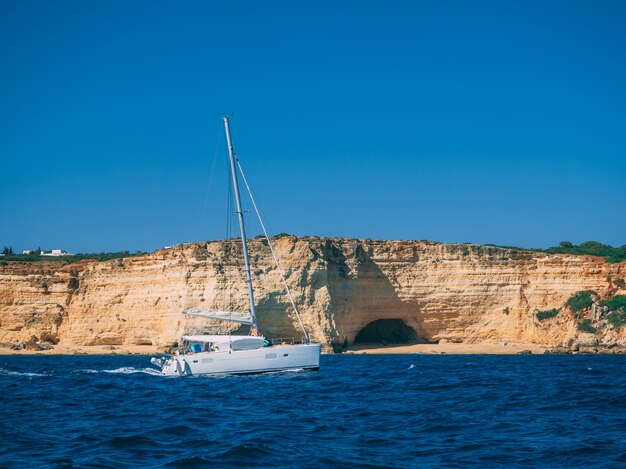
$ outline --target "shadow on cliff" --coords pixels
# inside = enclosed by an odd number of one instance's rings
[[[327,264],[328,286],[331,299],[331,305],[328,312],[334,330],[330,331],[331,337],[326,337],[337,352],[354,343],[356,338],[361,343],[367,342],[390,343],[432,343],[422,325],[422,317],[418,302],[402,301],[388,275],[393,273],[393,265],[388,273],[383,271],[357,239],[339,246],[329,239],[323,246],[323,254]]]
[[[195,266],[191,266],[187,279],[184,303],[186,308],[198,307],[210,311],[249,311],[249,303],[242,247],[239,239],[231,238],[221,243],[221,251],[209,256],[202,250],[194,253]],[[285,338],[301,339],[302,332],[296,328],[297,320],[282,288],[277,286],[277,290],[269,289],[257,276],[267,273],[267,266],[258,260],[269,254],[268,248],[263,252],[262,246],[268,247],[265,240],[251,239],[250,244],[254,248],[251,252],[253,283],[255,287],[255,302],[260,331],[269,339]],[[199,320],[187,318],[183,330],[183,334],[249,334],[250,326],[203,319]],[[204,297],[206,287],[204,277],[215,277],[216,284],[212,295]],[[191,272],[200,269],[205,269],[204,276],[192,276]]]
[[[259,329],[263,331],[266,337],[271,339],[282,338],[291,338],[300,339],[303,334],[296,327],[296,320],[293,316],[292,309],[285,304],[283,292],[270,292],[258,298],[257,307],[257,313],[259,324]]]

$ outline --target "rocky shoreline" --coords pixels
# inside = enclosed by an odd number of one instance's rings
[[[546,353],[557,354],[626,354],[626,344],[614,342],[612,343],[603,343],[593,334],[586,333],[582,334],[579,334],[576,340],[571,342],[567,345],[563,345],[552,347],[546,350]]]
[[[543,353],[550,354],[622,354],[626,354],[626,346],[622,345],[617,345],[615,346],[585,346],[581,347],[569,348],[561,346],[553,347],[548,349]]]
[[[21,350],[38,352],[39,351],[50,350],[54,350],[54,346],[52,344],[45,342],[28,341],[26,342],[18,342],[14,343],[10,342],[0,342],[0,353],[3,349],[7,349],[15,351],[21,351]]]

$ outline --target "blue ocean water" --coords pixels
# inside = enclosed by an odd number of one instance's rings
[[[355,467],[544,466],[617,467],[626,465],[626,356],[332,355],[322,356],[321,371],[297,371],[253,376],[163,378],[150,370],[147,356],[0,356],[0,467],[195,467],[252,467]]]

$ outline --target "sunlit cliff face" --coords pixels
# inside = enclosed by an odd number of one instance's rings
[[[274,240],[275,248],[306,327],[315,340],[336,348],[353,343],[358,334],[375,321],[390,319],[401,321],[414,333],[414,341],[435,342],[442,339],[461,342],[512,341],[560,345],[578,334],[575,322],[566,314],[544,323],[537,320],[536,311],[559,307],[576,291],[595,290],[601,297],[625,293],[626,264],[608,264],[599,258],[547,254],[467,244],[460,245],[413,241],[383,241],[287,236]],[[17,342],[35,339],[79,345],[100,345],[147,344],[158,348],[170,346],[185,332],[234,331],[221,323],[181,316],[182,309],[196,307],[206,310],[246,311],[249,307],[244,279],[240,244],[236,240],[186,244],[140,256],[103,262],[86,261],[61,267],[51,262],[0,265],[0,341]],[[271,337],[301,337],[297,322],[266,243],[259,239],[250,240],[255,292],[261,332]],[[393,344],[393,328],[381,328],[375,337]],[[622,340],[620,333],[612,339]]]

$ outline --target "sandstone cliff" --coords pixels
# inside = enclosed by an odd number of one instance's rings
[[[275,240],[275,247],[308,330],[315,339],[329,345],[351,344],[363,327],[379,319],[400,319],[414,330],[417,340],[465,342],[520,342],[563,345],[579,334],[574,316],[566,313],[545,321],[538,321],[536,311],[561,307],[574,292],[593,289],[602,298],[626,293],[626,264],[609,264],[595,257],[559,255],[467,244],[447,244],[419,241],[377,241],[369,240],[283,237]],[[19,342],[35,340],[74,345],[104,345],[144,344],[163,349],[177,340],[183,332],[201,332],[207,328],[206,320],[181,316],[180,311],[188,307],[238,311],[247,310],[247,294],[242,272],[240,243],[236,240],[186,244],[145,255],[103,262],[85,261],[65,266],[53,262],[15,263],[0,266],[0,342]],[[250,244],[260,326],[267,337],[299,337],[294,316],[264,240],[252,239]],[[625,343],[626,333],[610,328],[597,332],[600,342]],[[213,322],[213,330],[224,326]]]

